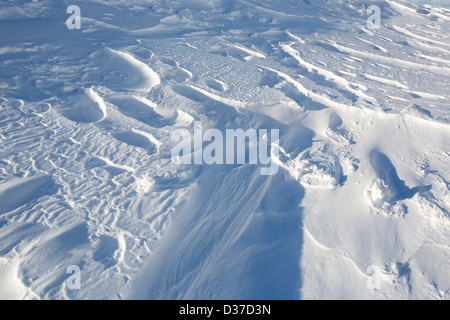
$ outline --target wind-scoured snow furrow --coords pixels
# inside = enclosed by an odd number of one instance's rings
[[[353,89],[345,78],[339,76],[328,70],[313,65],[305,61],[300,57],[299,52],[294,49],[288,45],[282,45],[282,49],[296,59],[302,67],[306,68],[310,72],[316,72],[320,75],[324,77],[328,81],[332,81],[340,87],[349,92],[361,98],[366,99],[372,101],[376,101],[376,98],[370,97],[360,90]]]
[[[324,106],[332,108],[337,108],[344,106],[328,98],[315,93],[305,88],[302,84],[283,72],[272,69],[267,67],[259,66],[264,70],[266,70],[275,74],[285,80],[289,83],[293,85],[298,92],[307,98],[311,99],[312,101],[323,105]]]
[[[426,71],[437,74],[445,76],[450,76],[450,68],[433,66],[434,65],[421,64],[404,60],[381,55],[374,54],[360,51],[350,48],[334,43],[330,44],[338,50],[342,52],[373,60],[378,62],[382,62],[397,66],[415,70],[420,71]]]

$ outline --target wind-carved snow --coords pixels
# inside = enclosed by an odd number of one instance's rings
[[[83,90],[80,94],[71,96],[69,99],[69,103],[68,108],[64,110],[63,115],[74,121],[79,122],[83,122],[87,123],[92,122],[99,122],[105,119],[107,115],[107,109],[104,101],[93,88]]]
[[[54,186],[54,182],[50,175],[41,175],[34,177],[19,179],[0,184],[0,214],[12,211],[26,204],[32,200],[40,197],[50,192]]]
[[[293,57],[298,61],[300,65],[304,67],[310,72],[316,72],[320,75],[324,76],[326,80],[334,82],[339,86],[348,91],[362,98],[376,102],[376,99],[367,95],[360,90],[356,90],[351,87],[348,81],[344,78],[337,75],[330,71],[313,65],[305,61],[300,57],[299,52],[294,49],[288,45],[281,45],[282,49]]]
[[[133,173],[134,173],[135,170],[131,167],[125,165],[121,165],[113,163],[112,161],[106,158],[98,156],[98,158],[106,163],[106,165],[119,169]]]
[[[188,1],[82,1],[78,1],[83,13],[82,30],[69,30],[61,23],[68,15],[52,2],[11,2],[0,9],[0,278],[0,298],[29,299],[302,299],[449,299],[450,287],[448,269],[450,254],[448,239],[450,197],[448,168],[450,164],[450,127],[448,82],[450,76],[449,11],[435,7],[420,7],[404,1],[380,1],[384,23],[378,30],[366,30],[366,8],[362,4],[331,0],[326,2],[272,0]],[[261,176],[259,165],[176,165],[171,158],[174,130],[193,132],[196,121],[222,132],[228,129],[279,129],[279,156],[270,155],[280,169],[275,176]],[[67,267],[75,265],[81,269],[82,290],[69,289]],[[369,265],[381,268],[381,290],[373,291],[367,287]]]
[[[160,84],[160,80],[158,74],[156,73],[150,68],[145,64],[135,58],[128,53],[115,50],[108,48],[108,49],[112,54],[117,56],[123,59],[127,63],[131,65],[133,69],[135,69],[141,79],[136,81],[136,89],[146,92],[150,91],[153,87]]]
[[[425,64],[421,64],[413,62],[403,60],[386,56],[369,53],[360,51],[334,43],[331,45],[341,52],[352,54],[361,57],[370,59],[379,62],[383,62],[397,66],[415,70],[420,71],[429,71],[429,72],[441,75],[448,76],[450,75],[450,68],[444,67],[439,67],[431,65]]]
[[[112,89],[117,89],[121,90],[125,89],[144,93],[148,93],[152,88],[160,84],[160,79],[157,73],[152,70],[149,66],[135,58],[129,53],[105,47],[91,55],[95,62],[96,67],[103,68],[105,73],[102,83]]]
[[[149,140],[149,142],[153,143],[156,146],[157,150],[158,155],[160,152],[160,148],[162,144],[159,140],[157,140],[154,136],[149,133],[135,129],[132,129],[133,132],[137,134],[139,134],[143,136]]]
[[[370,80],[376,81],[384,84],[388,84],[389,85],[398,87],[407,90],[408,88],[407,86],[397,81],[371,75],[367,74],[363,74],[363,76]]]

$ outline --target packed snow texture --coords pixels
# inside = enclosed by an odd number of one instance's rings
[[[78,0],[62,1],[0,0],[0,299],[450,299],[450,209],[450,10],[426,5],[419,6],[400,0],[178,0]],[[205,128],[230,129],[279,129],[280,137],[279,172],[273,176],[261,176],[259,165],[177,165],[171,161],[172,133],[178,129],[193,130],[194,121],[202,121]],[[381,8],[382,24],[380,29],[368,30],[366,8],[374,4]],[[68,5],[81,7],[81,30],[66,28]],[[81,288],[75,290],[68,286],[69,266],[81,268]],[[369,287],[371,266],[379,267],[380,286],[376,291]]]

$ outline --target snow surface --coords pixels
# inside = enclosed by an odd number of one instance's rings
[[[74,0],[18,1],[0,0],[0,299],[450,299],[450,174],[450,10],[427,5],[419,6],[400,0],[178,0]],[[275,176],[262,176],[258,165],[176,165],[171,161],[172,133],[178,129],[193,130],[194,121],[203,121],[204,128],[280,129],[280,169]],[[69,30],[65,24],[68,5],[79,5],[82,16],[82,30]],[[367,7],[373,3],[381,7],[382,27],[374,30],[366,29]],[[72,291],[67,285],[67,268],[73,264],[81,268],[81,289]],[[381,269],[381,286],[377,291],[368,289],[370,265]]]

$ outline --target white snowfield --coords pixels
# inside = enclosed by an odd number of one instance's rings
[[[177,0],[86,0],[0,1],[0,299],[450,299],[450,11],[442,8],[415,5],[402,0],[321,0]],[[229,129],[278,129],[280,133],[279,172],[272,176],[260,175],[261,165],[177,165],[171,160],[172,132],[183,128],[192,132],[195,121],[202,121],[204,128]],[[378,5],[383,16],[380,29],[367,30],[367,6]],[[67,29],[68,5],[78,5],[81,10],[81,29]],[[79,267],[79,288],[72,287],[67,271],[70,266]]]

